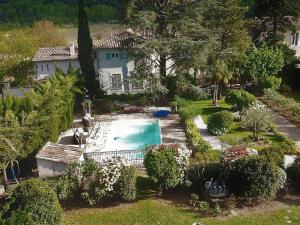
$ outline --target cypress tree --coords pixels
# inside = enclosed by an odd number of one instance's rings
[[[93,42],[91,37],[90,34],[89,26],[87,16],[87,14],[84,7],[84,0],[79,0],[78,11],[78,54],[81,71],[84,78],[85,88],[87,89],[88,93],[91,97],[94,97],[98,91],[99,85],[98,81],[96,81],[96,74],[94,66],[94,65]]]

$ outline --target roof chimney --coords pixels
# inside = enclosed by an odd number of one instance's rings
[[[75,44],[72,42],[70,43],[69,44],[70,56],[75,56],[76,52],[75,54]]]

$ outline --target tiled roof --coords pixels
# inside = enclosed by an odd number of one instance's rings
[[[33,62],[59,61],[66,60],[74,60],[78,59],[78,50],[79,49],[75,48],[75,55],[73,56],[70,55],[70,51],[69,47],[65,47],[59,46],[60,47],[39,48],[36,54],[33,59]],[[92,46],[95,49],[129,49],[135,47],[134,34],[130,29],[119,33],[97,45]]]
[[[36,156],[37,159],[41,159],[58,162],[64,163],[68,164],[76,161],[79,160],[83,153],[83,149],[74,146],[66,145],[59,144],[47,143],[40,151]]]
[[[75,55],[71,56],[70,53],[70,48],[68,47],[59,46],[59,47],[40,48],[39,48],[36,54],[33,59],[33,62],[55,61],[70,60],[76,60],[78,57],[78,51],[76,47],[75,50]]]
[[[135,47],[135,41],[134,37],[135,37],[134,33],[130,30],[126,30],[126,31],[119,33],[101,43],[95,46],[95,48],[100,49],[129,49]]]

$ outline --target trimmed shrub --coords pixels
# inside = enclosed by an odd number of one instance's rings
[[[133,200],[136,198],[136,178],[137,176],[135,167],[131,166],[127,166],[129,167],[123,167],[121,170],[121,174],[116,184],[116,191],[121,197],[123,199],[128,201]]]
[[[299,193],[300,189],[300,158],[297,158],[291,166],[286,169],[288,179],[290,187],[295,191],[298,193]]]
[[[175,187],[184,181],[185,173],[188,164],[189,154],[188,150],[183,149],[178,145],[161,145],[157,146],[152,146],[148,148],[148,152],[145,157],[144,162],[145,167],[148,175],[154,182],[158,184],[160,193],[161,195],[163,190],[169,189]]]
[[[281,85],[282,81],[282,79],[278,77],[274,76],[269,76],[265,78],[262,83],[262,87],[265,89],[271,89],[277,91],[278,91]]]
[[[200,133],[193,120],[192,119],[188,119],[185,123],[185,127],[186,135],[188,142],[195,152],[203,152],[211,149],[211,147],[202,137]]]
[[[57,197],[55,193],[46,182],[39,179],[30,179],[23,182],[14,189],[8,201],[4,207],[4,217],[9,218],[14,215],[21,220],[26,221],[32,220],[34,222],[38,224],[45,224],[54,225],[59,224],[62,216],[62,209],[58,201]],[[24,215],[31,215],[31,218],[27,217],[24,217]]]
[[[259,152],[260,155],[267,158],[267,160],[268,160],[273,162],[280,167],[283,167],[284,163],[284,153],[285,151],[284,146],[280,145],[272,145],[272,146],[265,148],[260,151]]]
[[[275,197],[277,193],[283,186],[286,180],[286,175],[284,171],[280,168],[273,162],[261,156],[253,156],[240,159],[236,161],[226,168],[226,183],[232,193],[239,197],[262,198],[266,199],[270,199]]]
[[[226,96],[225,101],[226,103],[231,105],[237,110],[241,111],[245,109],[250,107],[251,105],[255,103],[256,99],[256,97],[252,94],[246,91],[241,89],[242,90],[234,90],[229,92]]]
[[[227,133],[230,129],[234,119],[232,113],[228,111],[225,110],[223,111],[211,114],[208,119],[208,123],[207,125],[208,131],[212,134],[217,135],[221,135]]]

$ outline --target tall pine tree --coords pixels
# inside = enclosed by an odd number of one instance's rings
[[[132,77],[137,76],[144,78],[147,83],[147,90],[163,100],[170,88],[168,86],[168,78],[182,75],[186,72],[190,72],[194,68],[198,66],[200,61],[204,64],[212,48],[214,36],[209,33],[204,20],[204,13],[208,11],[208,8],[214,0],[201,0],[197,1],[183,0],[155,0],[151,1],[145,0],[134,0],[130,5],[131,21],[133,27],[140,31],[140,33],[145,35],[140,36],[139,44],[135,51],[136,57],[135,69],[132,74]]]
[[[89,26],[87,16],[87,14],[84,7],[84,0],[79,0],[78,9],[78,54],[81,71],[84,78],[85,88],[87,89],[88,93],[92,99],[95,96],[99,90],[99,83],[96,79],[96,74],[94,66],[94,65],[93,42],[91,37],[90,34]]]

